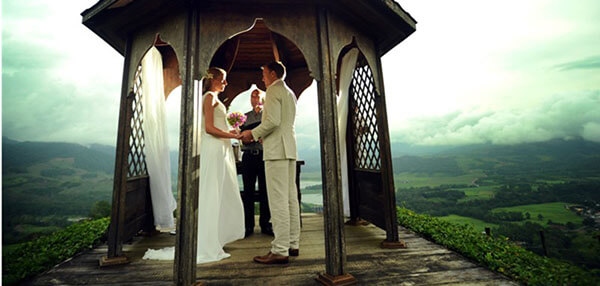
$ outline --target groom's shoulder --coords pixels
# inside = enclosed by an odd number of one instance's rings
[[[288,93],[293,94],[295,94],[294,93],[284,80],[282,80],[278,82],[276,86],[280,89],[280,92]]]

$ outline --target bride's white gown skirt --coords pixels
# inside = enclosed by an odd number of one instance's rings
[[[200,156],[200,169],[198,203],[197,263],[204,263],[216,261],[231,256],[223,250],[223,246],[233,241],[243,238],[245,233],[243,204],[241,199],[232,147],[229,139],[220,139],[206,133],[202,125]],[[157,250],[149,249],[145,254],[143,259],[174,260],[174,246]],[[215,109],[214,120],[216,127],[227,131],[224,106],[220,103]]]

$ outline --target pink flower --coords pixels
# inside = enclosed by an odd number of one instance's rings
[[[245,123],[247,119],[247,117],[246,115],[239,112],[232,112],[227,116],[227,120],[230,126],[234,128],[238,128],[239,127]]]

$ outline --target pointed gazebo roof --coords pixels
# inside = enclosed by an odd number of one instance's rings
[[[202,2],[202,7],[209,9],[223,2],[232,3],[239,2],[245,5],[270,6],[292,4],[314,4],[331,8],[352,23],[357,23],[366,34],[372,35],[379,47],[380,57],[402,41],[415,31],[416,21],[394,0],[374,0],[370,1],[348,0],[290,0],[286,1],[280,0],[276,1],[270,0],[230,0],[226,1],[220,0],[195,1],[191,0],[158,0],[154,1],[124,0],[100,0],[93,6],[82,13],[84,25],[91,29],[120,53],[124,54],[125,49],[126,35],[140,27],[144,26],[165,15],[175,9]]]

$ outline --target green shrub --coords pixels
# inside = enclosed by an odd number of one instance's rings
[[[569,263],[541,256],[516,245],[505,237],[489,237],[475,230],[469,225],[454,224],[431,216],[418,214],[403,208],[398,208],[398,215],[399,224],[412,230],[439,244],[443,245],[450,249],[458,252],[464,256],[472,259],[490,269],[504,274],[520,282],[530,285],[599,285],[600,277],[591,272],[580,268]]]
[[[93,219],[97,219],[107,217],[111,215],[111,205],[109,202],[105,201],[96,201],[92,207],[88,216],[92,218]]]
[[[28,242],[22,243],[3,251],[3,275],[2,279],[4,285],[13,285],[26,278],[33,276],[49,269],[61,262],[73,256],[80,251],[91,248],[102,239],[107,230],[109,223],[109,218],[103,218],[101,219],[79,223],[69,226],[64,229]]]

